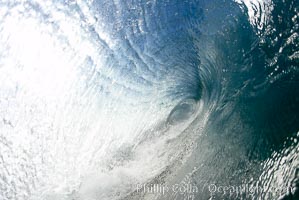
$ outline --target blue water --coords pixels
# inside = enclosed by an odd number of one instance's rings
[[[177,199],[297,199],[299,195],[299,115],[299,3],[294,0],[189,0],[185,1],[155,0],[108,1],[104,0],[54,0],[1,0],[0,8],[0,199],[58,200]]]

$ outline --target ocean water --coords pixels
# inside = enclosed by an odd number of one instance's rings
[[[259,199],[299,199],[299,2],[295,0],[133,0],[127,1],[113,0],[0,0],[0,200],[146,200]]]

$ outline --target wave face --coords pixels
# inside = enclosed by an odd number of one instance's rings
[[[296,199],[299,195],[299,106],[299,70],[299,6],[296,0],[277,1],[265,0],[192,0],[188,1],[150,0],[112,1],[100,0],[72,1],[56,0],[2,0],[0,6],[0,199],[59,200],[178,199],[279,199]],[[166,192],[150,190],[148,186],[157,186],[170,189]]]

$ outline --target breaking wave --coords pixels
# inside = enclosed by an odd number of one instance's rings
[[[207,185],[216,183],[225,186],[247,184],[251,186],[258,185],[269,189],[255,191],[249,194],[245,192],[238,193],[238,198],[247,199],[255,195],[262,199],[292,198],[298,195],[298,181],[299,153],[298,149],[299,111],[298,87],[299,25],[298,2],[294,0],[278,1],[265,0],[211,1],[202,0],[178,1],[140,0],[136,1],[62,0],[3,0],[0,5],[0,199],[60,200],[167,199],[185,199],[191,195],[193,199],[206,199],[210,197],[231,199],[233,194],[211,192]],[[140,192],[138,187],[143,184],[191,184],[198,189],[191,194],[187,192],[165,194]],[[284,187],[292,189],[278,193],[271,191],[270,188]]]

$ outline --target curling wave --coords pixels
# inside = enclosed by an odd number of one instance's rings
[[[129,1],[104,1],[93,0],[81,1],[45,0],[3,0],[0,6],[0,199],[60,200],[167,199],[206,199],[210,197],[226,199],[236,198],[247,199],[253,195],[262,199],[295,198],[299,195],[298,182],[299,153],[298,149],[299,113],[298,101],[299,9],[297,1],[226,0],[154,1],[149,0]],[[138,185],[155,183],[169,185],[192,185],[199,190],[163,194],[138,191]],[[251,187],[258,185],[268,189],[234,193],[212,192],[208,186],[215,183],[225,186],[247,184]],[[273,191],[268,188],[291,188],[287,191]]]

